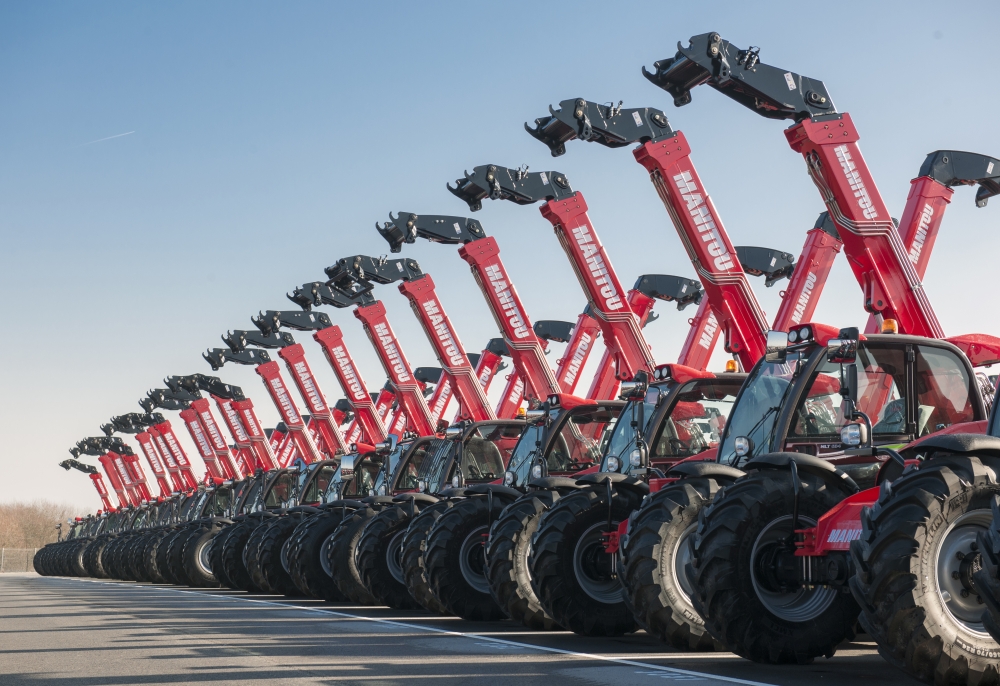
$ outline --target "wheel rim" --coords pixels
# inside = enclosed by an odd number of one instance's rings
[[[674,587],[680,591],[680,595],[687,606],[694,608],[691,599],[695,591],[688,578],[686,571],[687,565],[693,561],[693,549],[691,537],[697,529],[697,521],[682,532],[672,551],[673,563],[670,567],[673,573]]]
[[[405,585],[405,578],[401,561],[402,553],[402,543],[408,529],[403,528],[393,536],[389,542],[386,554],[386,561],[388,570],[393,578],[399,583]]]
[[[488,532],[487,526],[479,526],[468,534],[462,544],[459,557],[461,572],[467,583],[480,593],[490,593],[489,584],[485,574],[485,536]]]
[[[799,623],[813,620],[827,610],[836,598],[837,590],[828,587],[800,588],[791,592],[771,591],[758,579],[757,568],[758,558],[768,546],[776,544],[788,538],[792,528],[792,515],[786,515],[770,522],[760,533],[755,541],[751,554],[751,578],[757,598],[771,614],[782,620]],[[799,526],[815,526],[815,520],[799,515]]]
[[[971,574],[982,566],[981,556],[976,551],[976,535],[991,526],[992,516],[990,509],[968,511],[955,520],[941,538],[936,551],[937,590],[939,598],[953,620],[967,631],[984,637],[988,635],[981,618],[985,607],[971,583]]]
[[[585,531],[578,541],[573,552],[573,567],[577,582],[588,596],[600,603],[607,604],[616,604],[623,601],[622,588],[614,573],[613,557],[605,552],[603,534],[607,528],[604,522],[595,524]],[[619,523],[613,522],[613,527]]]
[[[212,571],[210,555],[210,545],[211,541],[201,544],[197,557],[197,563],[201,571],[208,576],[212,576]]]
[[[333,571],[330,562],[330,555],[335,533],[332,533],[325,538],[320,548],[320,565],[324,572],[332,579],[333,575]]]

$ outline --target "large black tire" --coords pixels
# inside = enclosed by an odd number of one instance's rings
[[[119,544],[121,543],[121,534],[113,536],[108,542],[101,552],[101,561],[110,579],[121,580],[121,573],[118,566],[117,552]],[[60,564],[60,574],[65,574],[65,570],[62,569]]]
[[[412,520],[411,513],[415,516],[420,512],[420,503],[414,502],[394,505],[384,509],[368,522],[364,529],[359,543],[357,564],[365,587],[377,603],[401,610],[418,609],[422,608],[411,595],[406,587],[402,564],[402,541]]]
[[[222,553],[225,541],[235,528],[236,524],[227,520],[226,522],[221,525],[221,531],[213,538],[209,550],[209,559],[213,574],[223,587],[235,590],[237,588],[233,581],[226,575],[224,566]]]
[[[233,526],[222,547],[222,562],[225,574],[233,583],[236,590],[243,590],[250,593],[261,591],[254,584],[249,572],[246,567],[243,557],[244,548],[253,531],[259,524],[259,519],[244,519]]]
[[[87,570],[87,576],[94,578],[109,578],[108,575],[101,562],[101,554],[109,539],[107,535],[101,535],[89,544],[84,552],[84,564]]]
[[[1000,458],[939,453],[881,489],[878,502],[862,514],[862,538],[852,543],[851,554],[856,568],[850,587],[862,608],[861,623],[887,661],[922,681],[950,686],[999,683],[1000,647],[982,624],[983,605],[969,576],[981,564],[976,537],[990,528],[992,500],[999,491]]]
[[[986,609],[982,616],[982,620],[986,629],[997,643],[1000,644],[1000,496],[994,496],[991,504],[992,518],[988,531],[980,533],[977,540],[982,556],[982,568],[973,574],[980,595],[984,602]]]
[[[336,529],[330,544],[327,549],[327,563],[334,582],[342,594],[349,600],[360,605],[375,605],[376,600],[364,585],[357,563],[358,546],[364,527],[377,515],[377,510],[369,506],[352,512]]]
[[[437,519],[446,511],[452,508],[457,500],[443,500],[426,507],[411,521],[402,543],[401,563],[407,588],[411,596],[427,611],[437,614],[448,614],[448,610],[436,599],[429,586],[424,560],[425,544],[427,536]]]
[[[182,528],[170,540],[167,550],[166,560],[170,576],[176,585],[191,586],[193,581],[188,577],[184,557],[184,547],[189,536],[200,528],[198,525],[188,524]]]
[[[151,580],[146,571],[144,561],[144,552],[146,543],[153,534],[149,532],[145,532],[135,537],[129,542],[127,554],[127,564],[131,577],[138,582],[150,582]]]
[[[542,514],[549,509],[559,496],[558,492],[539,490],[526,494],[506,507],[499,518],[492,525],[486,551],[487,563],[486,572],[492,595],[507,616],[533,630],[553,630],[561,628],[543,609],[532,587],[528,559],[531,538],[536,530]]]
[[[82,540],[72,542],[67,547],[67,556],[71,575],[79,577],[85,577],[87,573],[84,563],[83,557],[88,541]]]
[[[175,570],[171,567],[169,555],[171,545],[175,539],[183,533],[186,527],[178,526],[169,531],[160,541],[156,550],[156,564],[160,574],[165,579],[168,584],[175,585],[183,585],[183,582],[176,577],[174,573]]]
[[[278,518],[266,518],[253,530],[244,547],[243,554],[243,560],[255,587],[265,593],[276,593],[268,585],[260,566],[259,555],[259,548],[270,527],[278,522]]]
[[[457,501],[453,507],[443,512],[429,532],[425,544],[424,563],[429,587],[434,596],[450,613],[470,621],[495,621],[506,618],[506,614],[491,594],[486,571],[486,543],[491,523],[499,518],[509,500],[491,499],[484,495],[474,495]]]
[[[620,581],[616,578],[614,558],[604,552],[601,535],[607,528],[609,505],[606,487],[602,485],[587,488],[565,495],[542,515],[532,541],[528,561],[533,588],[543,608],[556,623],[578,634],[588,636],[619,636],[637,630],[636,622],[624,597]],[[613,528],[640,505],[640,495],[623,488],[613,488],[610,506]]]
[[[335,507],[310,516],[300,523],[292,533],[288,551],[289,571],[292,580],[300,591],[308,596],[333,602],[343,602],[347,600],[337,587],[328,570],[327,549],[336,530],[343,521],[345,513],[353,513],[353,509]]]
[[[627,533],[621,542],[624,574],[622,579],[626,597],[637,620],[650,633],[674,648],[684,651],[705,651],[720,650],[724,647],[707,632],[703,618],[696,611],[691,599],[693,592],[685,572],[692,551],[691,538],[697,528],[699,514],[714,498],[723,484],[711,476],[682,479],[645,498],[638,511],[630,519]]]
[[[210,546],[214,537],[222,530],[217,526],[208,524],[194,528],[184,539],[181,552],[181,557],[186,577],[190,586],[197,588],[218,588],[221,584],[212,572],[209,554]]]
[[[853,639],[859,611],[857,604],[846,590],[823,587],[784,593],[769,590],[753,571],[754,554],[764,545],[787,539],[792,530],[793,488],[790,471],[766,469],[749,473],[717,494],[713,502],[703,510],[695,537],[691,580],[695,589],[694,606],[704,618],[708,631],[729,650],[756,662],[776,664],[794,663],[807,664],[818,656],[832,657],[841,641]],[[852,492],[847,487],[805,471],[800,471],[799,527],[812,526],[823,515]]]
[[[294,583],[286,567],[288,565],[286,544],[298,524],[302,521],[304,513],[293,513],[275,520],[265,532],[257,549],[257,564],[265,584],[271,593],[289,596],[301,596],[301,592]]]
[[[170,531],[161,529],[151,534],[146,541],[142,551],[144,570],[146,576],[153,584],[163,584],[168,583],[164,576],[160,572],[156,562],[156,551],[161,541],[162,541]]]

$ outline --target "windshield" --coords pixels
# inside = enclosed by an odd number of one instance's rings
[[[231,486],[219,486],[215,491],[212,497],[212,501],[210,504],[210,511],[205,513],[206,516],[215,516],[219,517],[227,515],[232,502],[233,490]]]
[[[636,435],[638,429],[644,436],[652,421],[662,392],[660,387],[655,386],[648,389],[642,402],[630,401],[623,409],[612,429],[609,437],[604,441],[601,471],[618,471],[608,469],[607,462],[608,458],[613,456],[619,460],[619,465],[629,466],[629,454],[636,446]],[[642,426],[637,426],[641,421]]]
[[[547,427],[543,424],[531,424],[526,427],[512,452],[508,469],[516,474],[515,483],[520,484],[526,482],[530,467],[538,450],[544,442]],[[550,412],[550,417],[555,413]]]
[[[279,508],[289,501],[293,494],[297,478],[297,473],[286,471],[276,477],[266,496],[264,505],[266,509]]]
[[[307,504],[316,504],[321,502],[325,497],[328,488],[333,479],[337,469],[336,465],[332,464],[326,463],[310,471],[314,472],[306,487],[300,502]]]
[[[405,491],[411,491],[416,489],[420,478],[424,478],[434,463],[434,458],[442,446],[447,446],[450,442],[435,438],[419,441],[410,451],[406,458],[405,463],[401,466],[402,472],[396,477],[395,490],[400,492]]]
[[[382,465],[382,456],[375,453],[370,452],[365,454],[361,460],[354,465],[353,474],[344,486],[343,492],[345,496],[364,497],[374,494],[374,484]]]
[[[687,458],[718,446],[732,410],[739,387],[736,382],[721,380],[700,380],[688,382],[678,392],[676,401],[658,428],[658,433],[650,445],[650,462],[673,461]]]

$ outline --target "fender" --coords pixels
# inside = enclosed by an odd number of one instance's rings
[[[375,505],[382,505],[393,504],[394,500],[393,496],[381,496],[377,495],[375,496],[368,496],[364,498],[362,502],[366,504]]]
[[[713,462],[693,461],[689,462],[679,462],[669,468],[667,472],[667,477],[719,477],[729,480],[734,480],[746,475],[744,471],[721,463]]]
[[[314,506],[304,505],[294,507],[290,508],[286,511],[286,514],[300,513],[314,514],[320,512],[318,508]]]
[[[576,484],[592,486],[603,485],[609,481],[612,483],[613,487],[631,491],[637,494],[641,497],[648,495],[650,491],[649,485],[631,476],[618,473],[598,472],[592,474],[588,474],[578,479]]]
[[[321,509],[326,510],[341,508],[361,509],[365,507],[366,503],[357,500],[349,499],[342,500],[335,500],[327,503],[319,508]]]
[[[499,484],[486,483],[488,484],[478,484],[470,486],[465,489],[466,494],[473,495],[486,495],[491,492],[495,497],[505,500],[512,501],[520,498],[523,494],[518,490]]]
[[[577,479],[559,476],[549,476],[529,481],[528,486],[534,489],[561,491],[562,490],[579,490],[582,486]]]
[[[403,503],[411,501],[418,503],[430,505],[440,501],[439,499],[431,495],[422,493],[411,492],[394,495],[392,500],[398,503]]]
[[[746,463],[747,471],[756,470],[773,469],[788,470],[790,462],[794,461],[800,471],[806,472],[819,477],[828,484],[836,488],[845,490],[852,494],[860,491],[859,487],[848,475],[825,460],[808,454],[789,452],[774,452],[755,457]]]

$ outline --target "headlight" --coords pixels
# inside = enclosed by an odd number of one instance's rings
[[[744,457],[752,451],[752,441],[747,437],[741,436],[734,439],[734,451],[738,457]]]
[[[423,492],[427,492],[427,483],[425,479],[419,479],[417,483],[417,487],[418,491]]]
[[[542,478],[543,474],[542,466],[539,464],[535,464],[531,470],[531,475],[533,479],[538,479]]]
[[[618,472],[620,468],[621,464],[620,459],[614,456],[609,456],[606,461],[607,471],[610,472]]]
[[[851,446],[859,446],[866,442],[867,438],[867,427],[861,424],[848,424],[841,429],[841,440],[844,445]]]
[[[807,326],[800,329],[800,339],[804,341],[811,338],[811,328]]]
[[[798,332],[795,330],[793,330],[788,333],[788,341],[791,345],[798,341]]]
[[[504,475],[503,481],[504,485],[509,487],[513,485],[516,477],[514,472],[510,471],[506,471]]]
[[[386,491],[386,486],[383,484],[378,487],[377,492],[380,495],[385,495]]]
[[[460,487],[461,481],[460,477],[456,474],[452,479],[452,487],[456,489]]]
[[[629,460],[631,466],[636,467],[641,466],[642,460],[642,454],[640,449],[636,448],[631,452]]]

